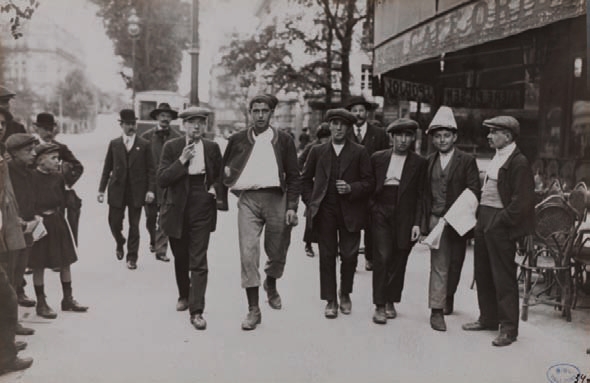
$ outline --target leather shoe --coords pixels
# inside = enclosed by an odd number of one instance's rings
[[[207,325],[206,321],[203,317],[202,314],[198,314],[191,316],[190,321],[193,326],[198,330],[205,330]]]
[[[343,314],[348,315],[351,313],[351,309],[352,305],[351,301],[350,296],[349,294],[340,294],[340,309]]]
[[[22,307],[33,307],[36,305],[36,301],[28,297],[25,293],[18,294],[18,298],[17,296],[18,301],[18,305],[19,305]]]
[[[468,323],[462,325],[462,329],[466,331],[477,331],[490,330],[494,330],[492,331],[498,330],[498,325],[488,325],[481,323],[479,320],[474,322]]]
[[[57,318],[57,313],[50,308],[44,300],[43,301],[39,300],[37,303],[36,310],[37,315],[44,318],[49,319],[53,319]]]
[[[176,310],[179,311],[185,311],[187,310],[189,305],[188,303],[188,299],[184,298],[179,298],[176,305]]]
[[[15,341],[15,347],[17,352],[18,352],[22,351],[26,349],[28,344],[24,341]]]
[[[266,278],[263,283],[263,287],[267,294],[268,302],[271,308],[278,310],[282,309],[282,303],[281,298],[276,288],[269,288],[268,285]]]
[[[311,244],[306,244],[305,247],[305,251],[307,256],[310,257],[314,257],[315,255],[313,248]]]
[[[396,318],[397,314],[394,304],[395,303],[390,302],[385,304],[385,312],[386,316],[388,319],[392,319]]]
[[[242,330],[248,331],[256,329],[257,325],[261,323],[261,312],[259,307],[250,307],[248,313],[246,317],[243,321],[241,325]]]
[[[150,243],[149,247],[149,251],[152,253],[156,252],[155,251],[155,245],[152,243]]]
[[[454,309],[454,296],[447,296],[446,299],[444,311],[443,310],[444,315],[449,315],[453,313]]]
[[[500,333],[492,342],[493,345],[499,347],[507,346],[511,344],[517,340],[517,337],[513,336],[508,335],[510,334],[504,333]]]
[[[18,321],[15,333],[17,335],[32,335],[35,333],[35,329],[25,327],[19,322]]]
[[[439,311],[441,312],[432,312],[430,318],[430,324],[432,328],[433,329],[437,331],[446,331],[447,329],[442,310]]]
[[[373,265],[372,261],[366,260],[365,266],[365,270],[368,271],[372,271],[373,269]]]
[[[118,260],[122,260],[124,257],[124,253],[123,249],[116,249],[116,257]]]
[[[23,358],[15,357],[13,360],[7,363],[3,366],[0,366],[0,374],[2,374],[14,371],[18,371],[23,370],[29,368],[32,364],[34,359],[30,358]]]
[[[88,311],[88,307],[80,305],[72,296],[64,298],[61,302],[61,307],[62,311],[84,312]]]
[[[328,301],[328,302],[325,308],[325,317],[331,319],[333,319],[337,317],[338,313],[338,304],[334,301]]]
[[[158,260],[164,262],[169,262],[170,260],[170,258],[166,256],[165,252],[164,254],[156,254],[156,260]]]
[[[385,307],[376,307],[374,313],[373,318],[373,322],[377,324],[386,324],[387,320],[387,316],[386,314]]]
[[[127,262],[127,268],[131,270],[133,270],[137,269],[137,266],[136,261],[130,260],[128,261]]]

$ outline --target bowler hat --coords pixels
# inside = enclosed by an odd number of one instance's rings
[[[427,130],[426,129],[426,134],[432,133],[434,131],[440,129],[447,129],[452,131],[456,131],[458,130],[456,122],[451,108],[447,106],[441,106],[436,113]]]
[[[24,148],[32,144],[34,145],[39,143],[39,140],[31,134],[23,133],[17,133],[10,135],[7,139],[5,143],[6,148],[8,152],[14,152],[22,148]]]
[[[162,112],[167,112],[171,114],[173,120],[178,118],[178,112],[172,109],[168,103],[160,103],[157,108],[151,111],[149,115],[153,120],[157,119],[158,114]]]
[[[511,116],[498,116],[493,118],[489,119],[483,121],[483,126],[490,128],[502,129],[507,130],[512,132],[515,137],[520,134],[520,126],[518,120]]]
[[[273,110],[274,110],[279,101],[278,100],[274,95],[268,94],[261,94],[252,98],[249,104],[249,109],[251,109],[253,104],[256,103],[266,103],[272,111]]]
[[[196,106],[192,106],[180,112],[179,117],[184,121],[189,120],[196,117],[206,118],[211,114],[211,110],[205,107]]]
[[[54,116],[50,113],[42,112],[44,113],[39,113],[36,117],[36,122],[34,122],[34,125],[40,128],[42,128],[48,130],[53,130],[53,128],[58,124],[56,124]]]
[[[122,109],[120,112],[120,117],[119,121],[122,122],[126,122],[135,123],[137,120],[134,110],[130,109]]]
[[[376,108],[378,104],[371,102],[367,101],[362,95],[360,96],[352,96],[345,101],[344,107],[349,110],[355,105],[364,105],[367,110],[371,110],[376,109]]]
[[[316,132],[316,136],[318,139],[331,136],[331,133],[329,128],[329,124],[326,122],[322,123],[321,123]]]
[[[399,118],[388,125],[387,129],[386,129],[388,133],[393,134],[397,133],[406,132],[415,133],[419,126],[417,122],[408,118]]]
[[[3,86],[0,86],[0,99],[10,99],[14,97],[15,97],[16,94],[14,92]]]
[[[37,160],[41,155],[55,152],[59,152],[60,148],[57,144],[51,143],[41,143],[35,147],[35,156]]]
[[[7,110],[9,109],[4,108],[0,108],[0,114],[3,114],[6,120],[7,121],[11,121],[13,118],[12,114]]]
[[[337,108],[335,109],[331,109],[327,111],[325,120],[328,122],[335,119],[339,119],[350,125],[353,125],[357,120],[356,116],[347,110],[343,108]]]

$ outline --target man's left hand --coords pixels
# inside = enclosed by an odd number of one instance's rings
[[[155,201],[155,196],[153,192],[149,191],[146,194],[145,198],[145,202],[149,204]]]
[[[291,226],[297,226],[298,222],[297,213],[295,212],[296,211],[291,209],[286,211],[286,225]]]
[[[418,240],[420,236],[420,227],[418,226],[413,226],[411,232],[411,241],[413,242]]]

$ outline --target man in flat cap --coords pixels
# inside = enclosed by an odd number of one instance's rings
[[[330,141],[331,135],[330,126],[328,122],[322,122],[318,128],[316,132],[316,140],[308,144],[298,158],[298,165],[300,170],[302,171],[305,163],[310,152],[312,147],[321,144],[323,144]],[[312,245],[312,241],[317,243],[317,236],[312,230],[308,229],[309,225],[306,224],[306,228],[304,234],[305,249],[306,255],[310,257],[314,257],[315,255]]]
[[[145,132],[141,137],[150,143],[152,159],[157,170],[161,157],[163,145],[168,141],[175,138],[180,137],[180,134],[170,127],[171,120],[176,120],[178,116],[178,112],[172,109],[168,103],[160,103],[157,108],[150,112],[150,117],[157,121],[157,125],[153,128]],[[155,255],[156,259],[165,262],[169,262],[167,255],[168,239],[164,234],[158,221],[159,210],[162,204],[163,198],[163,190],[156,185],[155,193],[157,198],[151,203],[146,203],[145,207],[146,219],[146,226],[150,235],[150,249]]]
[[[465,189],[470,189],[478,198],[481,188],[478,169],[475,158],[460,150],[455,147],[458,129],[452,110],[446,106],[441,106],[435,115],[426,132],[431,139],[436,151],[427,157],[428,163],[424,188],[424,207],[421,220],[421,235],[427,235],[434,228]],[[431,264],[429,288],[429,307],[431,311],[430,325],[433,329],[439,331],[447,331],[444,316],[452,313],[454,306],[454,295],[458,285],[466,251],[466,238],[460,236],[448,223],[444,228],[438,249],[431,249]]]
[[[6,131],[4,137],[1,142],[5,143],[8,138],[13,134],[18,133],[26,133],[25,126],[14,120],[12,114],[8,114],[6,124]],[[12,91],[3,86],[0,86],[0,108],[2,108],[9,112],[10,110],[10,100],[17,95]]]
[[[474,258],[474,265],[480,315],[477,321],[463,325],[463,329],[467,331],[494,330],[500,329],[499,335],[491,342],[495,346],[506,346],[517,340],[519,319],[519,297],[517,277],[517,267],[514,261],[517,239],[532,233],[534,226],[534,210],[535,198],[533,172],[527,159],[514,143],[520,132],[519,122],[511,116],[499,116],[484,121],[483,126],[489,129],[488,140],[490,147],[497,151],[488,166],[483,184],[476,225],[474,232],[475,239]]]
[[[140,237],[139,228],[139,222],[144,204],[153,203],[155,199],[155,171],[149,143],[136,135],[137,129],[136,123],[137,119],[133,110],[124,108],[120,113],[120,124],[123,135],[110,141],[105,158],[97,198],[99,203],[104,202],[104,194],[108,187],[108,203],[109,207],[108,220],[110,229],[116,243],[116,256],[120,261],[124,255],[123,247],[126,241],[122,233],[125,210],[127,210],[129,225],[129,229],[127,241],[127,266],[131,271],[137,268],[138,253]]]
[[[211,232],[215,231],[218,202],[215,197],[222,194],[219,182],[221,171],[221,152],[217,143],[202,137],[207,128],[207,120],[211,112],[208,108],[192,106],[181,112],[179,116],[183,121],[185,136],[169,140],[164,146],[158,170],[158,185],[166,191],[161,208],[160,221],[164,234],[168,236],[174,258],[176,279],[179,293],[176,309],[180,311],[189,310],[191,324],[198,330],[204,330],[207,324],[203,316],[208,273],[207,252]],[[218,201],[221,209],[221,200]]]
[[[394,303],[400,303],[408,257],[412,248],[419,237],[420,231],[419,226],[421,214],[426,160],[412,151],[411,147],[415,140],[418,123],[410,119],[402,118],[391,123],[386,130],[392,135],[393,148],[375,152],[371,157],[372,168],[375,179],[375,191],[370,202],[370,209],[373,233],[374,249],[373,294],[373,302],[376,306],[373,321],[378,324],[384,324],[397,316]]]
[[[377,104],[369,102],[362,96],[352,96],[346,101],[345,108],[355,115],[356,119],[353,129],[349,132],[356,142],[364,146],[370,156],[377,151],[388,149],[390,146],[390,140],[385,130],[375,124],[368,121],[369,112],[375,109]],[[371,223],[369,219],[365,228],[364,240],[365,268],[368,272],[373,269],[373,249],[371,229]]]
[[[58,132],[54,116],[49,113],[39,113],[34,124],[37,137],[41,143],[52,143],[59,146],[59,157],[61,161],[61,171],[65,181],[66,187],[66,218],[77,245],[78,237],[78,229],[82,202],[73,188],[74,184],[78,181],[82,174],[84,169],[82,164],[65,144],[54,139]]]
[[[300,184],[296,150],[293,140],[288,134],[271,126],[270,121],[278,101],[273,95],[257,95],[249,102],[249,111],[253,125],[247,129],[234,134],[230,138],[223,157],[223,183],[225,187],[223,198],[224,206],[227,206],[227,187],[238,196],[238,229],[241,263],[241,285],[246,289],[249,311],[242,325],[242,330],[253,330],[261,321],[261,313],[259,305],[259,287],[261,283],[259,270],[260,254],[260,235],[265,229],[264,246],[268,258],[265,268],[266,279],[263,284],[266,291],[269,304],[273,309],[281,309],[282,303],[275,282],[283,275],[287,252],[290,242],[291,227],[297,224],[297,210],[300,193]]]
[[[11,158],[8,162],[8,168],[15,195],[19,208],[19,215],[21,220],[25,223],[32,223],[37,219],[34,212],[35,202],[35,191],[32,178],[32,168],[35,158],[35,147],[39,142],[33,135],[24,133],[15,133],[6,140],[5,147]],[[16,258],[15,273],[15,288],[17,295],[19,305],[25,307],[31,307],[35,306],[36,302],[25,294],[23,280],[28,261],[33,243],[30,233],[25,232],[25,239],[27,239],[27,248],[23,249]]]
[[[353,289],[353,281],[358,259],[358,253],[360,241],[360,230],[365,226],[367,215],[367,201],[374,188],[374,181],[371,169],[369,155],[364,147],[348,139],[348,132],[356,121],[356,116],[345,109],[330,109],[326,115],[326,120],[329,124],[331,133],[331,142],[315,146],[311,149],[302,174],[302,197],[307,206],[307,226],[317,232],[320,262],[320,297],[327,302],[324,313],[326,318],[337,318],[339,303],[342,314],[350,314],[352,305],[350,295]],[[338,293],[337,284],[336,260],[340,254],[340,289]]]

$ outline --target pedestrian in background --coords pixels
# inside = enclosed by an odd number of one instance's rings
[[[320,262],[320,297],[327,302],[324,313],[326,318],[337,318],[339,303],[342,314],[350,314],[352,306],[350,295],[353,290],[354,275],[356,270],[360,240],[360,230],[365,226],[367,215],[367,201],[374,188],[374,182],[368,153],[364,147],[348,139],[349,132],[356,120],[356,116],[345,109],[330,109],[325,116],[331,132],[331,142],[315,146],[311,149],[302,174],[302,198],[308,207],[306,221],[310,230],[317,232]],[[340,255],[340,288],[337,293],[336,259]]]
[[[386,130],[392,135],[393,148],[375,152],[371,157],[371,161],[375,182],[375,192],[370,201],[370,207],[374,246],[373,301],[376,307],[372,320],[378,324],[385,324],[387,320],[395,318],[397,314],[394,304],[401,301],[407,263],[409,255],[420,234],[420,223],[426,164],[426,160],[412,151],[411,146],[415,140],[418,123],[410,119],[402,118],[391,123]]]
[[[390,139],[385,130],[378,126],[368,122],[369,112],[375,109],[376,104],[369,102],[362,96],[352,96],[345,102],[345,108],[355,115],[356,121],[354,126],[350,133],[352,139],[366,148],[369,155],[370,156],[377,151],[384,150],[390,147]],[[369,219],[364,230],[364,239],[365,269],[369,271],[373,270],[373,249],[371,229],[372,225]]]
[[[129,228],[127,242],[127,267],[132,270],[137,269],[138,252],[140,239],[139,222],[143,205],[155,202],[155,173],[149,143],[145,140],[136,136],[137,128],[136,123],[137,119],[133,110],[123,108],[120,112],[119,122],[123,132],[122,136],[110,141],[105,158],[97,199],[100,204],[104,201],[104,193],[108,184],[108,203],[109,207],[108,220],[111,232],[116,242],[116,256],[120,261],[124,256],[123,247],[127,239],[122,235],[124,216],[127,209]]]
[[[320,125],[316,131],[316,140],[308,144],[298,158],[298,164],[300,171],[303,171],[303,168],[312,147],[318,145],[323,144],[330,141],[331,133],[329,127],[329,123],[323,121]],[[312,226],[306,224],[304,235],[305,251],[307,256],[314,257],[315,255],[312,245],[313,242],[317,243],[317,237],[312,230],[308,228]],[[303,214],[307,217],[307,212]]]
[[[66,187],[64,178],[60,170],[60,146],[52,143],[43,143],[36,147],[35,169],[33,173],[33,185],[36,193],[35,200],[35,214],[42,217],[47,234],[34,243],[28,265],[33,269],[33,280],[37,301],[36,311],[39,316],[50,319],[57,318],[57,313],[51,309],[46,300],[44,288],[44,272],[45,268],[59,269],[63,293],[61,304],[62,311],[86,312],[88,308],[79,304],[72,296],[72,283],[71,264],[78,260],[73,234],[67,223],[64,212],[66,205]]]
[[[162,229],[169,239],[175,262],[175,272],[179,293],[177,311],[189,310],[191,324],[198,330],[204,330],[207,324],[203,316],[208,275],[207,251],[211,232],[215,231],[217,210],[216,196],[221,194],[220,182],[221,168],[221,152],[217,143],[203,138],[203,134],[207,128],[208,117],[211,113],[210,109],[199,107],[190,107],[180,113],[185,131],[185,136],[168,141],[164,146],[158,172],[158,183],[165,191],[161,214]]]
[[[470,189],[477,198],[480,194],[479,171],[474,157],[456,148],[455,144],[457,140],[458,130],[451,108],[442,105],[435,115],[426,132],[431,138],[436,151],[428,157],[424,196],[424,207],[422,212],[421,227],[421,235],[427,235],[437,224],[465,189]],[[454,296],[459,282],[466,251],[466,238],[460,236],[448,223],[443,230],[438,249],[431,249],[429,292],[428,304],[431,311],[430,323],[432,328],[439,331],[447,331],[444,316],[452,313],[454,309]]]
[[[157,121],[157,126],[145,132],[141,137],[150,143],[151,155],[155,170],[157,171],[160,161],[163,147],[166,142],[181,136],[170,125],[171,121],[178,119],[178,112],[172,109],[168,103],[160,103],[157,108],[150,112],[150,117]],[[167,255],[168,240],[161,227],[159,213],[163,202],[164,190],[156,184],[155,192],[156,197],[153,202],[145,204],[146,224],[147,229],[150,235],[150,251],[154,253],[157,260],[167,262],[171,261]]]
[[[242,324],[242,330],[253,330],[261,321],[261,313],[259,305],[259,287],[261,283],[259,271],[260,253],[260,236],[264,228],[264,247],[268,258],[265,268],[266,279],[263,284],[266,291],[269,304],[273,309],[281,309],[282,302],[275,283],[283,274],[290,240],[291,228],[297,224],[297,210],[300,193],[299,171],[295,145],[290,135],[271,126],[270,121],[278,101],[273,95],[258,95],[251,99],[249,106],[252,126],[231,136],[223,157],[223,206],[227,207],[227,192],[228,188],[239,197],[238,204],[238,230],[240,249],[242,287],[246,289],[249,309],[246,317]]]
[[[517,120],[510,116],[499,116],[484,121],[482,125],[490,130],[487,136],[490,147],[495,149],[495,154],[488,166],[484,180],[474,233],[475,242],[474,253],[474,266],[480,316],[476,322],[463,324],[462,328],[467,331],[495,330],[500,329],[498,336],[491,342],[495,346],[507,346],[517,340],[519,321],[519,296],[517,276],[517,266],[514,261],[517,239],[532,233],[534,228],[534,213],[535,197],[533,172],[527,159],[520,151],[515,142],[520,132],[520,126]]]

